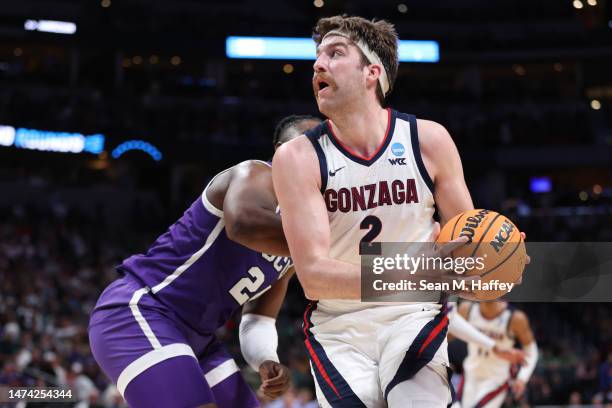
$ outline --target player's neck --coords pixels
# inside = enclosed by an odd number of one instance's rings
[[[353,151],[365,157],[369,157],[377,151],[386,135],[389,124],[389,116],[387,110],[376,104],[377,105],[362,106],[357,109],[345,109],[329,118],[334,134],[342,143]]]
[[[489,320],[493,319],[497,317],[506,309],[506,305],[503,303],[496,303],[498,302],[490,303],[484,302],[479,305],[481,314],[484,318]]]

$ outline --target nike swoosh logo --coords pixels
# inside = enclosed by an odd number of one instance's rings
[[[334,171],[329,170],[329,176],[331,177],[335,176],[337,172],[346,167],[347,166],[343,166],[339,168]]]

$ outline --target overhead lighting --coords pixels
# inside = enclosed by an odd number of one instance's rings
[[[599,100],[595,99],[593,99],[590,103],[591,108],[594,110],[600,110],[601,108],[601,104]]]
[[[603,190],[601,185],[597,184],[596,183],[593,187],[593,193],[597,195],[601,194]]]
[[[407,13],[408,9],[408,8],[405,4],[401,3],[402,4],[398,4],[397,8],[400,13]]]
[[[283,67],[283,72],[287,74],[291,74],[294,70],[294,68],[292,64],[285,64]]]
[[[324,6],[324,1],[322,0],[314,0],[313,4],[314,4],[315,7],[320,8]]]
[[[177,66],[181,64],[181,58],[178,56],[173,56],[170,61],[172,65]]]
[[[553,65],[553,69],[557,72],[562,72],[563,70],[563,65],[560,63],[554,63]]]
[[[156,55],[151,55],[149,58],[149,63],[153,65],[157,64],[159,61],[159,57]]]
[[[573,7],[577,9],[582,9],[584,6],[582,2],[583,1],[578,0],[574,0],[573,3]]]
[[[316,46],[312,38],[285,37],[257,37],[234,36],[226,38],[226,55],[230,58],[265,59],[304,60],[316,60]],[[439,44],[435,41],[407,40],[401,40],[398,45],[398,54],[400,62],[439,62],[440,58]]]
[[[579,199],[582,201],[586,201],[588,198],[588,193],[585,191],[581,191],[579,194]]]
[[[16,48],[15,48],[13,53],[14,55],[14,56],[18,57],[22,55],[23,53],[23,52],[22,48],[18,47]]]
[[[587,0],[587,4],[591,6],[596,6],[597,4],[597,0]]]
[[[103,8],[107,8],[111,6],[111,0],[103,0],[101,1],[101,5]]]
[[[48,32],[50,33],[67,34],[71,35],[75,33],[77,29],[76,23],[70,22],[50,20],[36,20],[28,19],[24,24],[25,30],[30,31]]]

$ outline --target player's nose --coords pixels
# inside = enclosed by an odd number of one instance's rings
[[[318,56],[313,65],[314,72],[316,73],[321,72],[325,72],[326,70],[325,66],[326,66],[325,56],[323,53]]]

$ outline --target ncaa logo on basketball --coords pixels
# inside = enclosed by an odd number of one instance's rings
[[[403,144],[399,143],[394,143],[391,147],[392,153],[396,156],[398,157],[404,155],[405,151]]]

